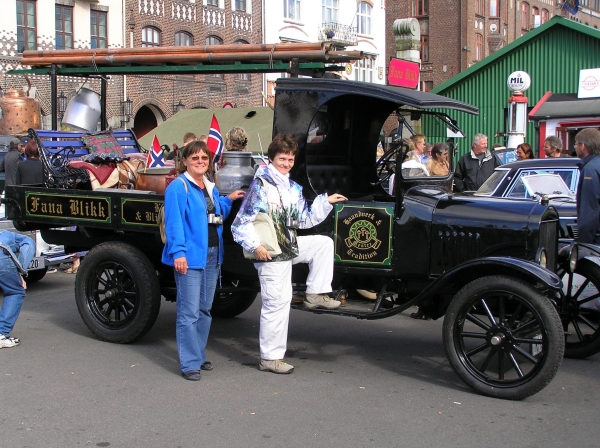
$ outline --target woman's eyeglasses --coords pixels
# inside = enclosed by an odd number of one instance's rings
[[[204,161],[208,161],[209,159],[209,157],[205,155],[202,156],[198,155],[194,155],[188,158],[193,162],[196,162],[200,160]]]

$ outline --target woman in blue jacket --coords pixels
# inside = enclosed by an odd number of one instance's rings
[[[220,268],[223,258],[222,224],[229,214],[233,200],[244,197],[244,192],[240,190],[235,191],[226,197],[221,197],[213,182],[209,181],[205,174],[213,169],[212,156],[205,142],[194,141],[184,147],[179,168],[180,176],[169,185],[165,193],[165,229],[167,237],[162,256],[162,263],[173,266],[177,290],[177,306],[176,337],[181,371],[185,380],[200,381],[200,370],[212,370],[212,364],[206,360],[205,350],[212,318],[210,313]]]

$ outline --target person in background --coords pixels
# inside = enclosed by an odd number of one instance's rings
[[[554,136],[548,136],[544,141],[544,150],[546,157],[563,158],[567,158],[571,156],[562,153],[562,141],[558,137]]]
[[[37,143],[33,140],[30,140],[25,147],[25,152],[26,160],[18,163],[15,180],[17,185],[36,185],[44,183],[44,178],[43,165],[40,159]]]
[[[420,163],[425,163],[425,156],[424,154],[426,146],[426,140],[425,135],[421,134],[413,134],[410,138],[414,145],[413,153],[410,157]]]
[[[261,309],[259,339],[261,360],[258,369],[279,374],[289,374],[295,368],[283,360],[286,350],[290,308],[293,293],[291,273],[293,264],[308,263],[309,271],[306,283],[306,297],[303,305],[309,309],[337,309],[342,302],[330,298],[328,293],[332,291],[334,248],[332,239],[324,235],[311,235],[297,236],[297,228],[310,228],[322,222],[333,209],[332,204],[348,200],[343,195],[335,194],[329,196],[325,193],[316,197],[310,207],[302,194],[302,187],[288,177],[298,151],[298,145],[293,136],[279,133],[268,146],[269,164],[258,168],[240,209],[231,227],[234,240],[246,250],[255,254],[256,260],[254,265],[258,272],[261,288],[262,305]],[[282,254],[272,257],[261,243],[253,224],[259,213],[268,213],[273,220]]]
[[[458,161],[454,176],[455,191],[461,192],[477,190],[483,184],[499,165],[499,161],[488,150],[488,139],[486,135],[477,132],[473,138],[471,151],[463,155]]]
[[[24,146],[30,141],[30,137],[24,137],[20,140],[14,137],[9,144],[9,151],[0,164],[0,172],[5,172],[5,186],[16,185],[16,177],[17,167],[20,162],[24,160],[23,154]]]
[[[530,147],[532,146],[527,143],[523,143],[519,145],[518,145],[516,149],[517,160],[522,161],[520,160],[535,159],[532,148]]]
[[[208,141],[208,136],[204,134],[203,134],[197,139],[200,141],[207,143]]]
[[[187,145],[189,143],[194,141],[199,140],[195,134],[191,132],[188,132],[184,134],[183,141],[183,146]],[[180,147],[175,143],[171,146],[173,150],[168,154],[166,160],[173,160],[178,156]],[[204,141],[205,142],[207,141],[207,137]]]
[[[225,140],[225,149],[228,151],[247,151],[248,138],[246,132],[243,128],[239,127],[233,127],[226,133]]]
[[[11,348],[20,344],[20,340],[10,336],[19,315],[25,296],[26,284],[21,274],[28,267],[35,255],[35,242],[29,237],[16,233],[0,229],[0,287],[4,296],[0,310],[0,348]]]
[[[426,164],[430,159],[432,155],[432,149],[434,145],[432,143],[426,142],[425,145],[425,147],[422,158],[423,162],[422,163]]]
[[[200,380],[200,370],[213,370],[212,364],[206,359],[205,348],[207,343],[212,317],[210,313],[220,268],[224,254],[222,234],[223,230],[223,222],[229,215],[233,201],[243,197],[245,193],[238,189],[226,197],[220,196],[216,187],[206,176],[207,172],[212,169],[212,156],[205,142],[193,141],[182,148],[181,161],[178,168],[180,176],[169,184],[165,192],[164,211],[167,240],[162,253],[162,263],[173,266],[177,291],[177,301],[176,336],[181,374],[187,380],[196,381]]]
[[[577,192],[577,222],[578,232],[577,241],[583,243],[600,244],[600,131],[593,128],[585,128],[577,133],[575,140],[575,147],[576,155],[583,160],[579,163],[581,172]]]
[[[448,150],[448,146],[444,143],[437,143],[433,148],[431,152],[431,157],[426,164],[426,168],[428,169],[430,176],[447,176],[449,173]]]

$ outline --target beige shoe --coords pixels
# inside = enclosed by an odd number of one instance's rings
[[[293,372],[294,368],[292,365],[288,364],[282,360],[269,360],[261,359],[259,366],[260,371],[269,371],[274,373],[283,374],[288,374]]]
[[[323,308],[328,309],[335,309],[340,308],[341,302],[333,299],[325,294],[307,294],[306,298],[304,302],[304,306],[309,309]]]

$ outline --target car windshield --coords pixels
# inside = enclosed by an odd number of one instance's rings
[[[538,197],[544,195],[551,198],[556,197],[563,197],[574,198],[574,194],[570,190],[560,175],[554,174],[541,174],[521,177],[526,190],[526,193],[525,197]]]
[[[559,176],[570,190],[574,193],[576,192],[577,182],[577,175],[578,171],[575,167],[574,169],[531,169],[523,170],[520,172],[510,188],[503,196],[514,198],[527,198],[531,197],[526,187],[523,182],[523,179],[535,175],[555,175]],[[545,191],[542,192],[547,194]]]
[[[475,195],[484,195],[489,196],[493,194],[509,171],[501,169],[497,169],[484,183],[476,192]]]

